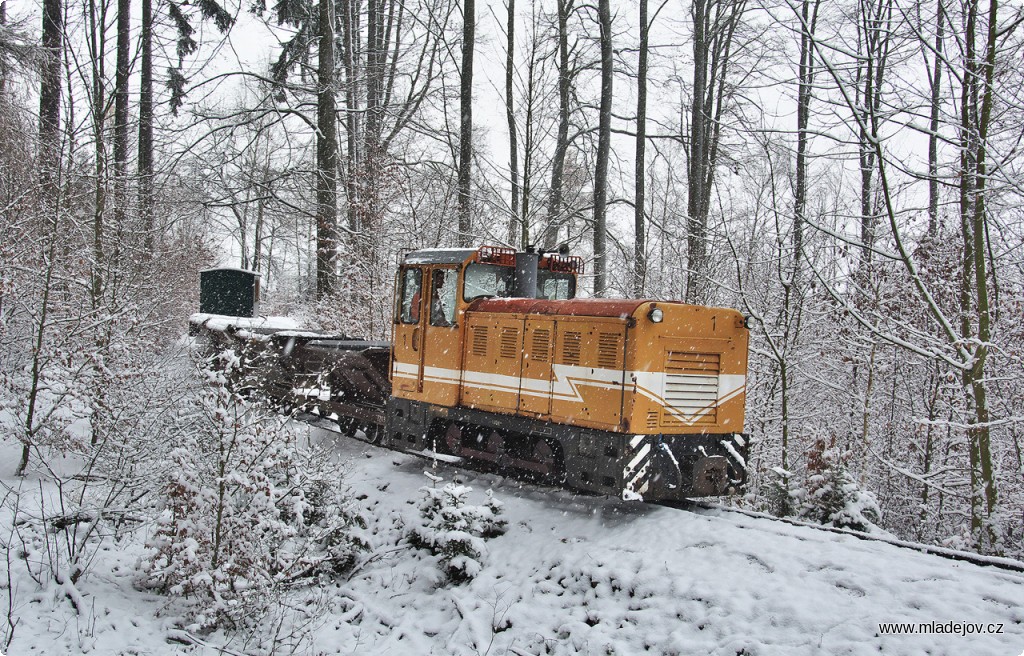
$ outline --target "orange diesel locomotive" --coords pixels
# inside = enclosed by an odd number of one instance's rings
[[[743,433],[748,337],[744,317],[734,310],[646,300],[575,299],[577,278],[583,266],[580,258],[493,247],[417,250],[406,255],[397,276],[390,364],[391,393],[386,403],[383,440],[390,447],[413,451],[431,450],[533,472],[582,490],[655,500],[728,494],[746,480],[747,437]]]

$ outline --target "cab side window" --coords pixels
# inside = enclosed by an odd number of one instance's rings
[[[432,274],[431,289],[430,322],[432,326],[447,327],[454,326],[457,294],[457,277],[458,273],[456,269],[435,269]]]
[[[402,287],[400,313],[400,319],[402,323],[409,324],[419,323],[420,319],[421,294],[422,290],[423,272],[418,268],[408,268],[403,271],[402,278]]]

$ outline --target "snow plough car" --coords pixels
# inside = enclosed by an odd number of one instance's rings
[[[735,310],[656,300],[576,298],[577,277],[582,273],[582,259],[566,255],[486,246],[476,249],[431,249],[408,252],[397,271],[391,343],[299,331],[258,318],[222,316],[211,306],[189,319],[193,332],[206,334],[215,348],[235,348],[257,373],[250,388],[284,406],[311,410],[388,447],[423,454],[436,453],[527,473],[579,490],[645,500],[678,500],[735,493],[745,482],[749,437],[743,432],[749,332],[745,318]]]

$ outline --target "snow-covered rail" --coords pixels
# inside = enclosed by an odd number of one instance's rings
[[[674,503],[658,504],[683,510],[698,509],[743,515],[751,518],[762,519],[853,537],[861,540],[881,542],[898,547],[938,556],[952,560],[967,562],[977,565],[1024,573],[1024,562],[1008,558],[989,556],[938,546],[903,540],[890,536],[873,534],[845,528],[832,527],[785,517],[779,517],[765,513],[708,502],[692,500],[684,503]]]
[[[711,512],[735,514],[761,520],[767,520],[842,535],[850,536],[860,540],[880,542],[901,548],[938,556],[946,559],[970,563],[981,566],[992,567],[1013,572],[1024,573],[1024,562],[1008,558],[989,556],[938,546],[903,540],[890,536],[873,534],[850,529],[827,526],[785,517],[778,517],[765,513],[703,501],[692,500],[681,503],[673,502],[661,502],[654,504],[687,512]],[[480,469],[481,463],[446,455],[425,452],[412,454],[425,459],[439,459],[448,465],[476,471]],[[345,434],[332,420],[314,414],[302,413],[295,418],[333,432]],[[522,480],[522,484],[537,487],[539,491],[543,486],[534,484],[527,480]],[[591,496],[588,492],[583,495]]]

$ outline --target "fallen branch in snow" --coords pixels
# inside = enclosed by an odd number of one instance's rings
[[[63,530],[79,524],[94,522],[97,518],[97,514],[91,511],[79,511],[77,512],[54,516],[47,518],[51,527],[56,530]],[[102,518],[115,519],[119,521],[141,523],[146,522],[145,518],[125,510],[108,510],[103,511]]]
[[[195,646],[202,647],[214,650],[219,654],[227,656],[248,656],[243,653],[235,651],[223,646],[214,645],[203,640],[184,630],[176,630],[169,630],[165,641],[171,643],[175,643],[190,646]]]
[[[368,565],[380,560],[386,556],[399,551],[411,549],[410,545],[404,545],[378,552],[360,562],[352,567],[346,578],[346,581],[351,581],[356,574]]]

